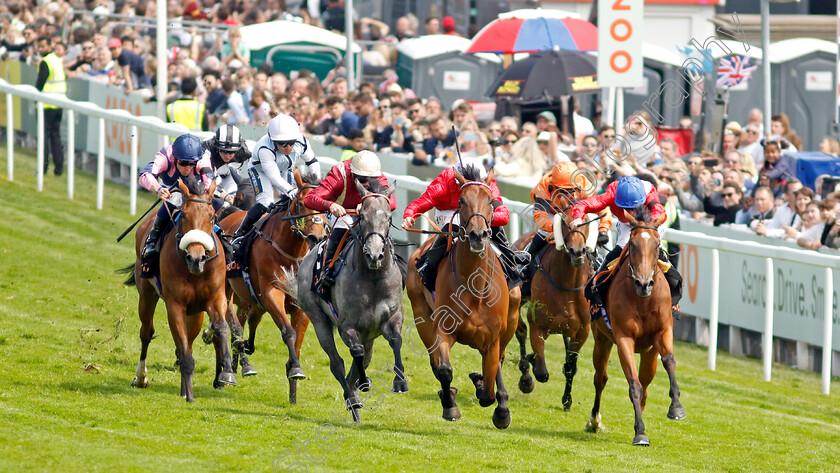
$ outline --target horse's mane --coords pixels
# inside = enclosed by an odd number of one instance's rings
[[[463,173],[462,171],[462,176],[466,179],[470,181],[481,181],[481,169],[474,164],[470,163],[462,167]]]
[[[198,179],[193,173],[185,178],[182,177],[181,179],[189,190],[189,192],[195,195],[200,196],[204,195],[206,191],[204,185],[203,180]]]
[[[638,222],[642,222],[647,223],[651,221],[650,211],[647,205],[644,203],[633,209],[628,209],[628,211]]]
[[[312,185],[317,185],[321,182],[321,178],[318,177],[315,173],[309,172],[305,172],[301,171],[301,178],[304,183]]]
[[[371,192],[375,193],[380,194],[384,193],[388,188],[389,187],[384,186],[381,182],[376,179],[372,179],[368,181],[370,186]]]

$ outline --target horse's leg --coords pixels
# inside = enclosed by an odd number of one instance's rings
[[[651,348],[641,354],[638,375],[642,390],[641,400],[640,402],[642,413],[646,407],[647,389],[655,376],[657,365],[656,363],[658,354],[657,350]]]
[[[330,360],[330,368],[333,375],[338,381],[342,387],[347,410],[351,410],[354,422],[358,424],[360,421],[359,410],[362,406],[361,402],[355,395],[354,391],[347,382],[345,375],[345,369],[343,360],[338,353],[335,344],[332,325],[326,322],[313,321],[315,327],[318,340],[322,348],[327,354]],[[317,319],[322,321],[328,319],[326,313]]]
[[[452,421],[460,419],[461,415],[455,400],[458,389],[451,386],[453,378],[453,369],[450,362],[450,345],[452,341],[452,337],[446,334],[437,345],[436,349],[430,354],[430,362],[434,374],[441,384],[441,389],[438,393],[443,409],[443,419]],[[426,342],[428,347],[433,342]]]
[[[496,375],[499,369],[500,351],[500,343],[497,338],[486,351],[482,352],[482,375],[472,371],[469,376],[473,383],[476,389],[476,396],[479,402],[482,407],[487,407],[495,403],[495,389]]]
[[[564,374],[566,381],[564,394],[562,399],[565,412],[569,411],[572,404],[572,397],[571,393],[572,389],[573,381],[577,371],[577,364],[580,351],[588,336],[589,326],[584,324],[572,337],[564,336],[564,340],[566,349],[566,360],[564,364]]]
[[[308,327],[310,321],[300,308],[296,306],[290,298],[287,298],[285,304],[287,312],[291,318],[291,324],[295,333],[295,354],[298,360],[300,359],[300,352],[303,341],[304,335]],[[289,395],[291,404],[296,404],[297,392],[297,387],[298,377],[289,377]],[[287,361],[287,374],[291,367]]]
[[[280,330],[289,352],[289,357],[286,367],[287,378],[291,379],[296,378],[305,378],[304,372],[300,366],[299,360],[295,350],[296,342],[296,336],[295,331],[289,321],[285,309],[285,304],[286,294],[281,290],[273,286],[268,286],[263,295],[263,304]]]
[[[246,309],[234,308],[234,298],[229,299],[226,319],[231,331],[232,363],[233,372],[236,373],[238,366],[242,366],[242,376],[252,376],[257,374],[256,370],[250,363],[245,351],[246,340],[243,340],[244,330],[243,324],[245,320]]]
[[[360,378],[360,372],[366,372],[372,358],[373,346],[374,340],[367,341],[363,345],[364,352],[361,364],[358,364],[355,357],[347,377],[348,383],[352,388],[355,387],[363,392],[369,392],[371,389],[373,381],[370,377]]]
[[[496,375],[496,384],[497,386],[496,397],[498,401],[498,405],[494,411],[492,419],[495,427],[499,429],[505,429],[511,424],[511,418],[510,411],[508,407],[508,400],[509,396],[503,382],[502,370],[503,360],[499,361],[499,368]]]
[[[530,326],[530,340],[533,351],[532,357],[529,357],[529,361],[533,364],[534,376],[538,382],[545,383],[549,380],[549,375],[546,364],[545,353],[545,342],[549,334],[544,328],[535,323]]]
[[[392,317],[382,325],[381,330],[383,336],[388,342],[394,354],[395,373],[395,377],[393,381],[393,393],[405,393],[409,391],[405,375],[405,370],[401,356],[402,339],[401,334],[401,327],[404,314],[401,309],[396,311]]]
[[[522,373],[519,382],[519,388],[522,393],[531,393],[534,389],[534,381],[530,374],[530,363],[527,356],[526,339],[528,331],[528,328],[523,318],[520,316],[516,332],[516,336],[520,349],[520,355],[519,368]],[[533,309],[525,309],[529,311]]]
[[[343,326],[339,327],[339,335],[349,349],[353,362],[351,367],[350,374],[354,382],[352,384],[348,376],[348,384],[351,389],[355,389],[364,384],[369,389],[370,388],[365,370],[365,352],[366,345],[360,341],[361,338],[356,328],[347,321]]]
[[[600,412],[600,406],[601,396],[608,379],[608,363],[612,347],[612,341],[596,327],[593,334],[594,341],[593,356],[595,396],[590,418],[587,422],[586,426],[586,430],[592,432],[599,432],[603,427]]]
[[[138,282],[139,301],[138,304],[138,312],[141,323],[140,335],[141,347],[140,358],[135,373],[135,377],[130,384],[135,387],[144,388],[149,386],[148,374],[146,364],[146,360],[148,351],[148,347],[153,337],[155,331],[153,321],[155,308],[159,299],[156,292],[148,285],[147,280],[141,279],[137,273],[135,277]],[[142,289],[140,285],[146,285]]]
[[[173,302],[166,304],[170,328],[176,348],[176,353],[181,376],[181,388],[180,393],[189,403],[194,401],[193,389],[194,359],[192,355],[191,345],[188,335],[186,308]],[[197,317],[196,318],[203,319],[203,317]]]
[[[686,416],[685,411],[679,400],[680,394],[680,390],[677,383],[675,373],[676,362],[673,352],[673,336],[672,327],[668,327],[663,331],[658,345],[661,347],[659,353],[661,355],[663,366],[668,374],[670,383],[669,394],[672,400],[669,409],[667,417],[674,420],[683,420]]]
[[[236,385],[231,353],[229,348],[228,341],[229,334],[228,323],[225,317],[228,311],[228,301],[220,294],[211,302],[208,309],[209,323],[215,333],[214,340],[216,355],[217,374],[213,384],[215,388],[219,389],[223,388],[225,384],[232,385]]]
[[[635,435],[633,441],[633,445],[642,446],[650,446],[649,440],[645,433],[645,429],[642,412],[642,386],[639,380],[638,374],[635,362],[635,340],[629,336],[625,336],[615,335],[617,350],[622,368],[629,385],[629,396],[634,408],[634,413],[635,417],[634,428]]]
[[[249,337],[244,344],[244,352],[249,355],[255,353],[255,339],[257,327],[261,321],[264,310],[256,304],[252,303],[244,311],[241,307],[236,315],[240,318],[240,323],[244,325],[241,319],[246,318],[249,331]]]

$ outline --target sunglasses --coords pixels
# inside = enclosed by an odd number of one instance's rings
[[[583,146],[586,147],[597,147],[598,145],[598,143],[593,143],[589,142],[591,143],[583,143]]]
[[[390,108],[390,106],[388,105],[383,105],[378,108],[381,110],[391,109]]]
[[[754,130],[747,129],[746,132],[750,134],[758,134],[758,132]]]
[[[731,192],[729,193],[725,193],[721,195],[724,197],[731,197],[738,194]]]
[[[410,114],[419,113],[420,111],[420,109],[409,109],[408,111]]]
[[[296,140],[291,140],[287,141],[275,141],[275,145],[278,147],[284,147],[293,146],[296,142]]]
[[[236,151],[230,150],[218,150],[219,154],[230,155],[232,155],[236,153]]]
[[[186,161],[178,160],[177,163],[179,166],[190,167],[195,167],[196,165],[196,163],[191,161]]]

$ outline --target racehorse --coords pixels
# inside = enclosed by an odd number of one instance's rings
[[[483,181],[470,168],[465,177],[456,171],[455,178],[461,191],[457,213],[460,218],[459,234],[448,257],[441,262],[436,282],[435,298],[425,290],[416,267],[416,259],[432,245],[433,239],[427,240],[410,258],[406,284],[414,313],[416,327],[430,355],[431,367],[442,388],[438,393],[443,409],[443,419],[456,421],[461,415],[455,400],[457,389],[452,387],[453,369],[450,363],[450,347],[456,342],[468,345],[482,354],[482,374],[472,372],[470,377],[476,389],[476,395],[482,407],[488,407],[498,400],[498,405],[493,414],[493,424],[500,429],[508,428],[512,419],[507,405],[508,395],[503,383],[501,369],[507,344],[513,338],[517,323],[520,295],[518,287],[509,291],[501,263],[489,243],[493,210],[490,184],[494,177],[493,169]]]
[[[294,177],[299,191],[286,210],[271,214],[260,229],[251,249],[248,271],[252,288],[259,301],[256,305],[243,278],[229,278],[229,297],[234,296],[239,308],[239,324],[244,324],[244,315],[246,311],[250,333],[243,347],[246,354],[254,353],[256,329],[264,313],[268,311],[281,332],[289,351],[289,359],[286,365],[286,373],[290,383],[290,403],[296,403],[296,381],[306,377],[299,363],[300,350],[309,321],[307,317],[296,304],[294,298],[288,298],[279,278],[282,268],[296,268],[311,246],[326,237],[325,221],[322,213],[308,208],[303,203],[305,196],[316,187],[314,177],[303,178],[299,170],[295,170]],[[231,234],[235,232],[246,212],[238,212],[222,220],[220,224],[225,233]],[[228,319],[233,322],[232,305]],[[291,324],[287,315],[291,314]]]
[[[566,355],[563,371],[566,381],[562,402],[565,410],[569,411],[572,403],[571,388],[576,371],[579,352],[589,336],[590,328],[589,305],[583,292],[591,272],[586,245],[589,224],[576,229],[570,226],[569,205],[560,213],[555,214],[554,223],[555,250],[549,248],[541,254],[536,271],[532,277],[530,299],[533,303],[526,310],[528,325],[520,318],[516,336],[519,343],[521,356],[519,366],[522,375],[519,382],[520,390],[525,393],[533,392],[534,382],[529,373],[530,364],[534,366],[534,374],[538,381],[544,383],[549,379],[544,350],[545,342],[550,334],[563,334]],[[533,237],[534,231],[520,237],[514,247],[524,249]],[[530,343],[534,354],[526,355],[525,340],[530,327]]]
[[[248,178],[240,176],[238,170],[232,168],[231,173],[231,177],[237,185],[237,191],[232,205],[219,211],[218,216],[220,221],[239,210],[247,211],[256,204],[256,195],[253,186]]]
[[[146,361],[148,346],[154,333],[153,318],[158,299],[162,297],[166,305],[170,328],[176,345],[176,354],[181,374],[181,395],[189,402],[194,402],[193,387],[194,360],[192,354],[193,341],[201,330],[205,311],[209,314],[216,354],[216,375],[213,385],[220,390],[225,384],[236,385],[228,343],[228,327],[225,320],[227,301],[225,294],[225,256],[221,242],[213,231],[214,217],[212,198],[216,185],[214,181],[205,192],[199,181],[190,179],[187,184],[180,180],[178,186],[184,198],[175,225],[175,229],[164,237],[160,254],[159,293],[153,279],[141,279],[142,252],[154,215],[144,221],[136,233],[136,262],[124,270],[131,273],[125,285],[136,285],[139,295],[138,310],[141,322],[141,352],[132,387],[148,388]]]
[[[381,335],[387,340],[394,354],[394,365],[392,369],[395,373],[392,392],[405,393],[408,389],[401,357],[403,309],[402,298],[402,276],[395,259],[392,240],[389,235],[391,220],[390,197],[395,188],[382,188],[377,180],[370,180],[371,191],[356,183],[361,199],[358,221],[350,231],[355,239],[346,242],[351,247],[343,252],[344,268],[338,274],[331,292],[331,304],[326,303],[312,288],[313,269],[319,253],[312,251],[304,258],[296,275],[288,274],[287,280],[291,286],[296,286],[300,306],[309,317],[314,327],[320,344],[329,357],[331,372],[341,385],[347,409],[351,411],[354,422],[360,423],[359,409],[363,406],[356,394],[356,390],[369,391],[373,386],[366,372],[371,360],[374,340]],[[340,337],[348,347],[353,360],[350,371],[345,378],[344,362],[335,348],[334,328],[338,329]]]
[[[665,214],[657,221],[646,224],[647,211],[643,210],[635,216],[625,210],[628,222],[631,226],[630,239],[619,257],[615,275],[606,295],[607,314],[596,321],[593,328],[595,345],[593,353],[595,398],[590,418],[586,425],[587,430],[597,432],[603,427],[599,410],[602,392],[607,381],[607,367],[612,345],[617,345],[621,365],[629,385],[629,395],[635,411],[635,434],[633,445],[649,446],[642,415],[646,401],[648,386],[655,376],[657,356],[661,356],[663,365],[669,376],[671,403],[667,415],[669,419],[680,420],[686,417],[685,411],[679,400],[680,392],[675,376],[675,359],[673,353],[673,325],[670,290],[658,260],[660,239],[657,229],[665,220]],[[637,373],[634,353],[641,353],[640,367]]]

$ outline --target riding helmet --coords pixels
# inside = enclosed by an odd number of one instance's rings
[[[285,141],[300,140],[302,136],[298,122],[291,116],[284,114],[279,114],[271,120],[268,125],[268,134],[271,141]]]
[[[222,152],[237,152],[241,147],[241,135],[239,130],[236,126],[230,125],[222,125],[215,131],[216,150]]]
[[[350,166],[350,170],[353,174],[358,176],[375,177],[381,176],[381,164],[377,155],[371,151],[367,150],[362,150],[353,157]]]
[[[634,176],[627,176],[619,179],[616,189],[615,204],[619,207],[627,209],[635,208],[644,203],[647,195],[643,181]]]
[[[178,137],[172,145],[172,149],[173,155],[176,160],[191,162],[197,162],[203,157],[203,149],[199,138],[190,134],[185,134]]]
[[[584,175],[574,163],[568,161],[564,161],[556,165],[552,170],[551,181],[556,187],[567,189],[573,188],[575,190],[582,192],[588,191],[588,183]]]

